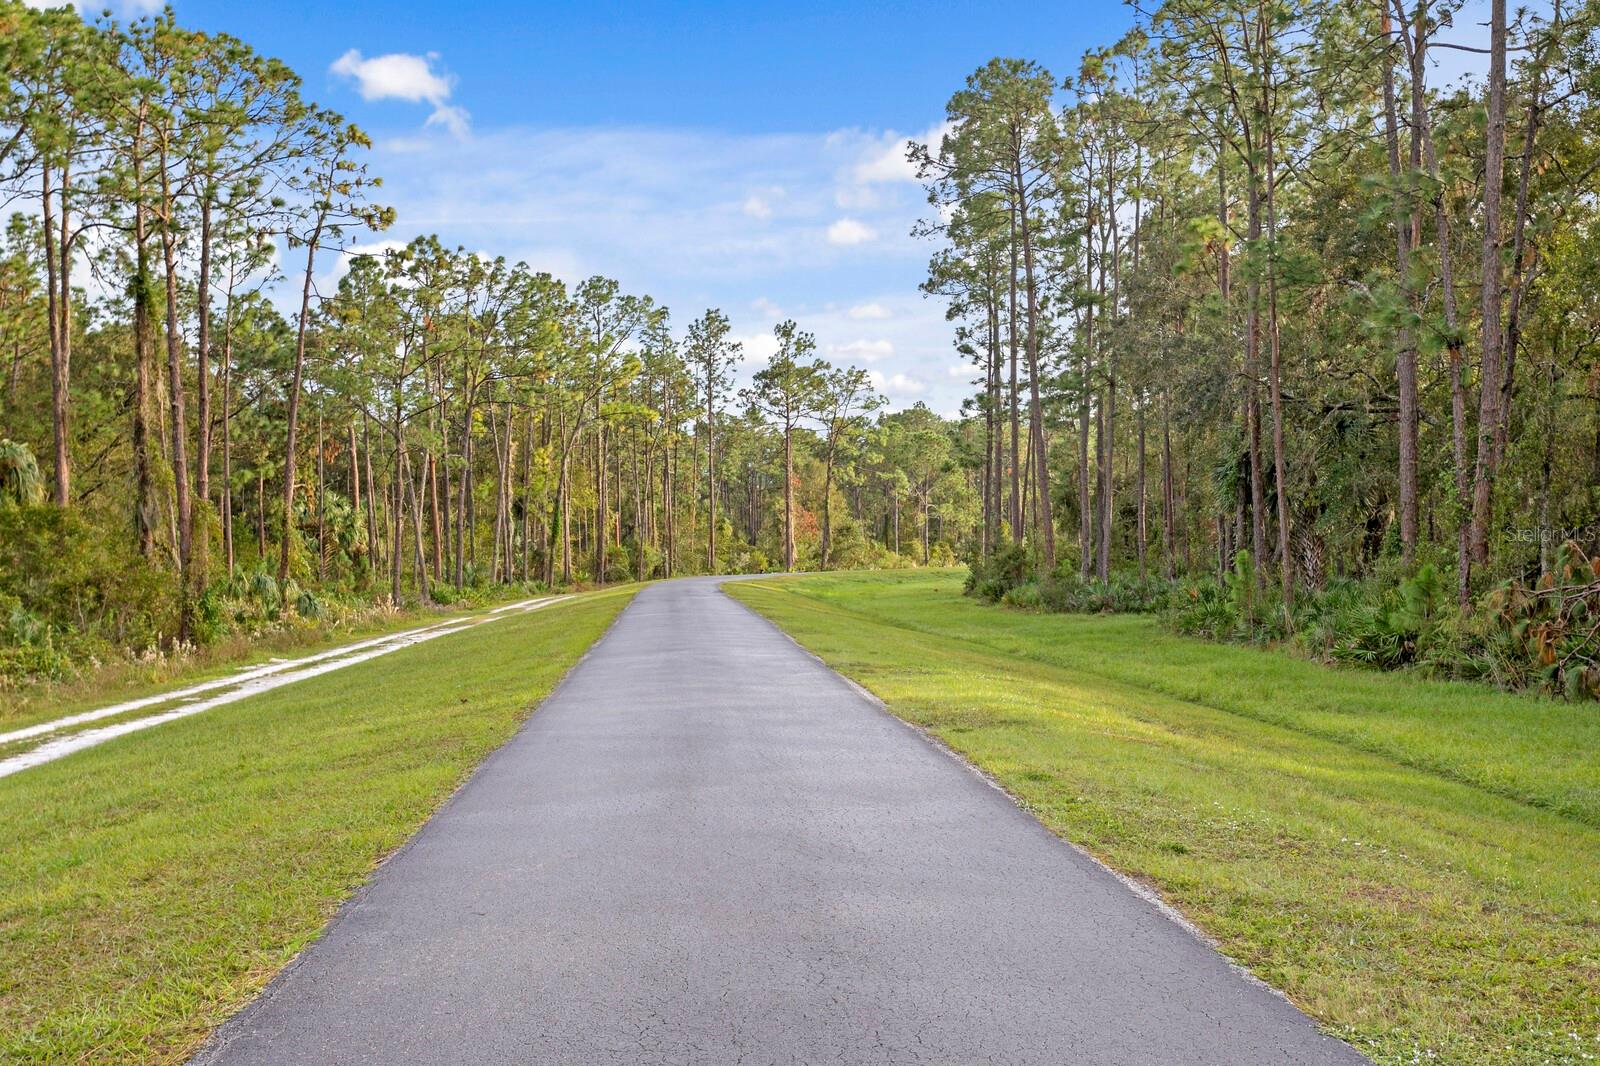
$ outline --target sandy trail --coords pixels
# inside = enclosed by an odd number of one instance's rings
[[[514,614],[526,613],[572,598],[557,596],[531,599],[501,606],[479,616],[466,616],[352,643],[293,660],[276,660],[217,679],[68,716],[0,734],[0,746],[42,737],[51,738],[28,750],[0,760],[0,779],[121,736],[185,718],[290,684],[370,660],[436,638],[469,629]],[[82,725],[175,702],[181,705],[167,710],[97,728],[57,735]],[[207,692],[217,694],[201,699]]]

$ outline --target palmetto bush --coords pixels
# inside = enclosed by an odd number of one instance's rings
[[[1036,578],[1026,551],[1008,546],[971,568],[966,585],[967,594],[1018,609],[1066,613],[1155,613],[1179,632],[1212,640],[1282,646],[1319,660],[1385,670],[1412,669],[1437,677],[1488,682],[1507,689],[1537,689],[1572,700],[1600,699],[1600,560],[1570,541],[1558,551],[1555,567],[1536,582],[1506,581],[1465,614],[1456,608],[1452,574],[1426,562],[1408,576],[1331,581],[1325,589],[1301,589],[1292,620],[1284,616],[1276,590],[1257,583],[1248,554],[1242,552],[1222,583],[1210,578],[1174,581],[1115,574],[1109,581],[1085,581],[1070,573]]]
[[[0,437],[0,507],[24,507],[39,504],[44,498],[45,492],[44,481],[33,453],[25,444]]]

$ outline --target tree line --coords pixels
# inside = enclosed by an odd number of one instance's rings
[[[1556,0],[1542,13],[1489,3],[1487,27],[1458,24],[1454,0],[1173,0],[1135,7],[1135,26],[1060,78],[1032,60],[994,59],[949,99],[942,137],[910,149],[935,210],[923,230],[938,239],[924,290],[945,299],[977,389],[966,410],[976,428],[980,555],[1024,552],[1039,571],[1103,583],[1120,573],[1248,579],[1292,629],[1298,600],[1341,580],[1439,574],[1463,609],[1507,579],[1590,591],[1600,573],[1566,568],[1563,544],[1593,552],[1600,535],[1600,316],[1595,231],[1600,163],[1596,5]],[[1471,62],[1474,76],[1449,82],[1435,74],[1440,57]]]
[[[735,372],[745,358],[726,315],[713,308],[675,334],[665,307],[602,276],[571,285],[545,272],[420,237],[400,247],[359,243],[395,220],[364,157],[369,138],[342,117],[305,99],[297,75],[237,39],[183,28],[170,12],[126,23],[0,2],[0,186],[18,207],[0,239],[0,524],[5,526],[0,595],[13,645],[94,631],[120,646],[208,639],[251,597],[315,612],[319,597],[449,600],[476,586],[623,581],[688,573],[949,560],[976,523],[955,428],[924,407],[887,414],[866,373],[819,359],[815,339],[791,321],[777,326],[775,354],[739,389]]]

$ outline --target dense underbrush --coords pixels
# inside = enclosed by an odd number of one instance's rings
[[[1320,660],[1385,670],[1412,669],[1437,677],[1480,681],[1511,690],[1535,689],[1574,700],[1600,699],[1600,561],[1569,541],[1556,555],[1555,566],[1536,581],[1506,580],[1482,596],[1464,613],[1455,606],[1451,574],[1430,563],[1394,579],[1331,580],[1321,589],[1300,590],[1292,614],[1285,611],[1277,589],[1257,578],[1247,553],[1241,553],[1222,581],[1212,577],[1172,579],[1114,574],[1106,581],[1081,578],[1070,565],[1041,576],[1026,550],[1012,544],[971,565],[965,588],[970,596],[1016,609],[1068,613],[1144,613],[1157,615],[1178,632],[1219,641],[1282,647]]]
[[[193,600],[190,640],[177,640],[181,604],[171,571],[139,557],[123,531],[109,529],[68,510],[36,506],[0,508],[0,691],[71,680],[118,667],[158,678],[198,659],[222,661],[243,655],[259,644],[284,649],[333,634],[384,625],[411,610],[470,606],[545,590],[541,583],[491,584],[470,568],[462,587],[432,582],[426,603],[396,603],[383,593],[381,576],[355,575],[318,583],[293,576],[279,583],[268,560],[252,559],[211,581]]]

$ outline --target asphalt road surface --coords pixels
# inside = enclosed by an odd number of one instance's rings
[[[547,702],[255,1003],[226,1024],[195,1061],[207,1064],[770,1064],[991,1063],[1093,1066],[1351,1066],[1366,1062],[1097,865],[1051,835],[983,779],[864,696],[705,578],[646,587]]]

